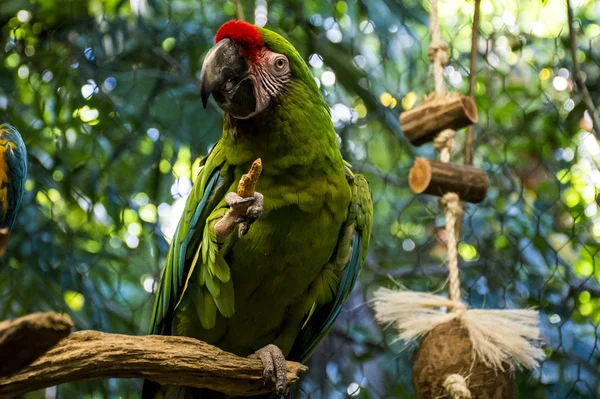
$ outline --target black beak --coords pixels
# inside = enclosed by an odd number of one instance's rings
[[[249,76],[250,65],[247,59],[241,54],[241,48],[229,39],[223,39],[216,44],[207,54],[204,60],[200,77],[201,98],[205,109],[211,93],[222,109],[234,117],[242,119],[250,117],[256,113],[256,102],[253,79]]]

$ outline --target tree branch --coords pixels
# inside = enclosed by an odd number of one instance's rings
[[[234,0],[236,16],[237,19],[243,21],[245,21],[243,8],[240,0]]]
[[[61,340],[70,334],[72,325],[71,321],[64,317],[54,313],[35,313],[17,319],[0,322],[0,364],[0,376],[4,376],[24,367],[37,359]]]
[[[250,396],[274,391],[274,383],[269,383],[265,386],[263,382],[263,367],[260,359],[250,359],[237,356],[200,341],[191,338],[171,336],[132,336],[104,333],[96,331],[79,331],[70,335],[30,365],[10,375],[0,377],[0,398],[11,397],[32,391],[68,382],[97,379],[116,378],[145,378],[164,384],[169,384],[216,390],[234,396]],[[297,362],[286,362],[288,383],[296,382],[301,374],[308,369]],[[0,352],[0,358],[7,359],[4,352]]]
[[[571,5],[570,0],[567,0],[568,22],[569,30],[570,48],[572,59],[574,79],[576,83],[588,113],[593,123],[593,127],[597,138],[600,138],[600,118],[591,97],[583,80],[579,63],[577,59],[577,49],[576,36],[573,20],[574,20],[573,11]]]
[[[481,0],[475,0],[474,5],[474,11],[472,33],[470,60],[469,69],[470,73],[469,78],[469,90],[468,95],[475,101],[477,69],[478,47],[480,28],[480,4]],[[464,164],[468,165],[472,165],[473,161],[473,125],[470,125],[467,130],[464,147]]]

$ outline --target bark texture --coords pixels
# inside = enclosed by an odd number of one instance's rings
[[[22,368],[26,366],[38,358],[59,341],[69,335],[72,327],[72,323],[69,319],[54,313],[35,313],[17,319],[0,322],[0,376],[6,375]]]
[[[239,357],[208,344],[191,338],[170,336],[132,336],[104,333],[96,331],[78,331],[65,338],[33,363],[12,374],[0,377],[0,398],[7,398],[27,392],[68,382],[97,379],[116,378],[143,378],[166,384],[178,385],[216,390],[234,396],[250,396],[274,391],[275,387],[273,382],[263,384],[263,368],[260,360]],[[294,383],[307,368],[297,362],[286,362],[288,383]],[[4,364],[5,354],[0,352]],[[19,350],[27,350],[22,345]]]
[[[448,163],[444,163],[440,161],[417,157],[409,173],[409,185],[413,191],[417,194],[423,193],[432,195],[441,196],[449,192],[454,192],[458,194],[461,200],[473,203],[478,203],[484,200],[487,193],[489,182],[487,175],[484,171],[471,166]]]
[[[454,94],[438,98],[434,98],[408,111],[403,112],[400,116],[400,123],[405,136],[413,145],[418,146],[434,140],[435,136],[443,130],[448,129],[458,130],[477,122],[478,118],[477,108],[472,98]]]

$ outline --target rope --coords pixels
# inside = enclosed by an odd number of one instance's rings
[[[454,139],[455,131],[451,129],[445,129],[438,134],[434,140],[434,147],[440,154],[440,161],[447,163],[450,161],[450,154],[454,151],[455,143]]]
[[[430,61],[433,65],[434,71],[435,90],[436,96],[441,97],[445,94],[445,90],[443,76],[443,67],[448,63],[448,44],[441,40],[440,30],[438,20],[438,11],[437,0],[431,0],[431,6],[430,29],[432,33],[432,41],[428,49],[428,54]]]
[[[454,311],[458,313],[460,317],[464,311],[465,307],[460,300],[460,286],[458,264],[458,254],[457,250],[458,240],[458,233],[456,227],[456,223],[460,215],[462,215],[462,209],[458,195],[455,193],[447,193],[440,200],[440,205],[445,211],[446,222],[448,257],[449,279],[449,295],[452,302],[456,304]],[[440,30],[438,20],[438,11],[437,0],[431,0],[431,20],[430,27],[432,34],[432,42],[429,47],[428,52],[429,58],[433,64],[436,96],[441,96],[445,95],[445,91],[443,79],[443,66],[447,63],[448,59],[447,51],[448,45],[440,39]],[[434,147],[440,154],[440,160],[447,164],[450,160],[450,156],[455,148],[455,140],[454,142],[455,131],[451,129],[445,129],[438,134],[434,141]]]
[[[440,199],[440,205],[445,209],[448,255],[449,283],[449,297],[453,302],[462,304],[460,300],[460,287],[458,261],[456,222],[458,218],[462,213],[459,197],[456,193],[447,193]],[[462,306],[457,306],[457,311]],[[464,309],[464,304],[461,308]]]
[[[457,319],[468,332],[475,356],[487,366],[495,370],[505,371],[506,365],[515,365],[531,369],[537,366],[544,355],[538,326],[539,320],[537,310],[467,310],[465,305],[460,299],[460,287],[458,261],[458,244],[460,232],[457,228],[457,222],[462,215],[462,207],[457,193],[446,193],[440,200],[440,206],[445,214],[446,222],[449,280],[449,298],[428,293],[380,288],[375,294],[374,300],[376,317],[379,323],[389,325],[393,323],[398,331],[400,339],[410,342],[419,339],[436,327]],[[437,0],[432,0],[431,20],[432,42],[429,49],[429,57],[434,66],[436,90],[427,97],[425,101],[438,99],[442,96],[459,96],[459,93],[445,93],[442,64],[447,63],[446,44],[440,40],[437,9]],[[447,376],[442,384],[447,396],[453,399],[472,399],[466,379],[456,373]],[[434,141],[434,147],[440,154],[440,160],[444,163],[448,163],[455,146],[454,137],[456,132],[450,128],[439,133]]]
[[[451,397],[453,399],[470,399],[472,398],[470,390],[468,388],[465,378],[458,374],[451,374],[444,380],[443,386],[446,391]]]
[[[449,297],[453,305],[452,311],[456,314],[456,319],[461,319],[466,309],[460,298],[460,286],[458,260],[458,233],[456,228],[458,219],[462,214],[462,208],[458,194],[454,193],[446,193],[440,200],[440,206],[444,209],[446,222],[449,280]],[[434,67],[435,91],[437,97],[445,96],[445,90],[443,78],[443,67],[448,63],[448,45],[440,39],[440,32],[438,20],[438,13],[437,0],[432,0],[431,21],[432,41],[428,50],[428,56]],[[443,387],[452,399],[471,399],[471,393],[464,378],[458,374],[451,374],[444,380]],[[449,164],[451,154],[455,148],[455,131],[451,129],[445,129],[438,134],[434,141],[434,148],[439,152],[441,161]]]

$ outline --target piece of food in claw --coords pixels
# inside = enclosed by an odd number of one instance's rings
[[[256,185],[262,171],[262,162],[260,158],[257,158],[253,163],[248,173],[242,176],[238,185],[237,194],[244,198],[254,199]],[[246,222],[241,222],[238,227],[238,237],[243,237],[249,232],[249,224]],[[247,211],[251,201],[248,201],[248,205],[240,208],[245,212]]]
[[[252,164],[250,169],[248,173],[242,176],[238,185],[237,193],[242,197],[253,197],[255,192],[257,182],[259,178],[262,171],[262,162],[260,158],[257,158]]]

